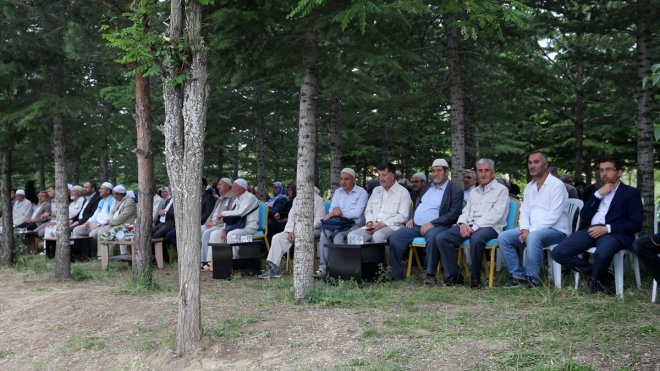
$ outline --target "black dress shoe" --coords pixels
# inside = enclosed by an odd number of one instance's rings
[[[587,287],[587,293],[592,294],[594,294],[600,292],[610,295],[614,294],[614,291],[609,287],[603,284],[601,281],[591,278]]]
[[[478,289],[481,288],[481,283],[480,279],[472,279],[470,283],[470,288],[474,289]]]
[[[445,286],[463,285],[464,283],[464,279],[462,275],[458,274],[459,275],[451,276],[447,277],[443,282]]]

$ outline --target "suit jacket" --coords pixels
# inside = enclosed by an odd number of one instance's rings
[[[222,212],[226,210],[230,210],[234,203],[236,196],[229,190],[224,197],[217,199],[211,213],[208,217],[205,222],[215,221],[212,220],[214,212],[216,208],[220,207],[217,216],[220,216]]]
[[[48,201],[41,204],[37,204],[37,205],[30,216],[31,218],[35,213],[36,210],[36,217],[31,221],[37,225],[40,225],[51,220],[49,219],[51,218],[44,220],[41,219],[41,215],[44,213],[50,213],[51,211],[51,203],[52,202]]]
[[[158,216],[155,220],[155,225],[162,225],[173,226],[175,225],[174,212],[174,205],[173,203],[167,211],[165,217],[165,222],[163,223],[160,222],[160,216]],[[168,203],[169,203],[170,199],[163,199],[160,206],[159,210],[162,210],[166,208]]]
[[[118,202],[116,199],[113,203],[110,213],[110,218],[109,223],[115,226],[123,224],[129,224],[134,223],[137,216],[137,208],[134,200],[130,197],[124,195],[125,199],[124,198],[123,202]],[[121,208],[119,211],[119,215],[115,216],[117,210],[120,206],[121,203]]]
[[[443,226],[448,227],[456,223],[462,211],[464,196],[463,188],[452,181],[448,180],[447,185],[442,200],[439,211],[439,217],[430,222],[435,226]],[[423,196],[429,188],[434,186],[432,180],[424,189],[415,202],[414,208],[415,210],[421,201]]]
[[[82,214],[82,218],[79,218],[80,213],[72,219],[74,222],[77,221],[81,224],[85,223],[87,220],[93,216],[98,207],[98,204],[101,198],[99,194],[96,191],[89,200],[85,203]]]
[[[201,224],[204,224],[205,222],[212,213],[214,209],[215,199],[212,193],[208,191],[205,191],[202,196],[201,207]]]
[[[643,210],[640,192],[636,189],[621,182],[611,202],[607,213],[605,217],[605,222],[611,226],[611,235],[627,248],[631,247],[634,240],[634,234],[641,230]],[[587,229],[591,224],[592,218],[598,210],[601,200],[593,194],[592,194],[582,209],[580,213],[581,220],[580,229]]]

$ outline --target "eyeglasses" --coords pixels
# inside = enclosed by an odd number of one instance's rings
[[[601,174],[604,173],[612,173],[618,171],[618,169],[612,168],[600,168],[596,170]]]

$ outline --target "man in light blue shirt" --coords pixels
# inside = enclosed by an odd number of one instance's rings
[[[365,224],[364,212],[368,199],[368,195],[365,189],[355,184],[356,172],[350,168],[344,168],[340,173],[340,187],[335,191],[333,195],[329,213],[322,218],[328,221],[331,217],[340,216],[351,219],[355,222],[348,230],[339,232],[335,235],[332,240],[322,231],[317,250],[319,258],[319,268],[316,272],[316,277],[324,277],[327,267],[328,249],[324,246],[329,243],[340,244],[344,244],[347,236],[349,232],[361,227]]]
[[[413,218],[407,222],[406,226],[395,231],[390,237],[390,262],[391,270],[390,275],[393,280],[399,280],[403,278],[403,255],[414,238],[425,237],[427,244],[427,251],[432,253],[435,249],[435,236],[440,232],[448,228],[456,222],[461,212],[463,200],[463,188],[448,179],[449,167],[447,161],[443,159],[436,159],[432,165],[432,172],[433,180],[430,182],[415,206],[415,210]],[[429,254],[430,262],[427,263],[427,274],[431,269],[433,277],[438,263],[438,254]]]

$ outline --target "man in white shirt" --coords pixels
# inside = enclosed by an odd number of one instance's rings
[[[324,246],[329,243],[340,244],[345,243],[346,237],[350,231],[354,230],[364,225],[364,211],[369,197],[365,189],[355,184],[356,174],[354,170],[350,168],[343,168],[340,173],[340,188],[336,189],[333,195],[329,213],[323,216],[323,219],[327,220],[333,217],[344,217],[353,220],[354,224],[347,230],[338,232],[333,234],[328,234],[328,231],[322,231],[319,240],[317,251],[319,258],[319,269],[314,273],[318,277],[324,277],[326,272],[328,255],[328,249]]]
[[[257,277],[261,279],[274,278],[278,278],[282,276],[280,265],[283,255],[288,252],[295,242],[294,226],[295,216],[299,206],[295,199],[293,205],[289,212],[287,221],[283,232],[278,233],[273,236],[267,259],[269,269],[265,272]],[[315,236],[319,236],[321,232],[321,220],[325,213],[324,199],[319,194],[318,188],[314,187],[314,230]]]
[[[542,284],[539,274],[543,259],[543,248],[548,245],[557,244],[566,238],[570,231],[567,209],[568,196],[564,183],[549,173],[547,155],[540,151],[532,151],[528,157],[528,170],[534,179],[524,188],[524,196],[519,215],[519,227],[502,232],[498,237],[498,241],[511,277],[506,287],[519,287],[523,286],[529,288],[537,287]],[[525,246],[525,267],[522,266],[518,251],[519,246]]]
[[[552,250],[552,257],[557,263],[586,275],[590,275],[587,292],[592,294],[601,291],[608,293],[612,292],[609,286],[613,278],[608,269],[615,254],[622,249],[631,249],[636,233],[641,230],[643,210],[640,191],[621,182],[622,170],[622,161],[614,156],[600,158],[597,162],[597,171],[603,184],[586,202],[580,213],[581,224],[578,230]],[[592,264],[578,256],[592,247],[596,247]]]
[[[382,243],[387,241],[388,237],[394,232],[403,226],[408,221],[409,217],[411,202],[410,195],[407,189],[396,182],[395,173],[395,165],[391,163],[385,163],[378,166],[378,175],[380,186],[376,187],[369,198],[365,211],[365,226],[351,231],[348,235],[348,242],[357,237],[361,237],[364,242]]]
[[[89,236],[96,239],[99,230],[102,226],[107,225],[111,215],[110,213],[114,199],[112,195],[112,190],[114,187],[110,182],[104,182],[100,189],[100,199],[95,213],[84,223],[78,226],[73,229],[72,236]]]
[[[436,236],[436,245],[440,251],[445,283],[449,285],[459,284],[463,281],[457,261],[455,248],[466,240],[470,241],[471,275],[470,288],[477,288],[481,286],[480,276],[485,245],[490,239],[495,239],[505,226],[509,203],[507,187],[495,180],[494,160],[484,158],[476,161],[477,174],[479,185],[473,188],[466,206],[459,217],[456,225],[442,232]]]
[[[15,199],[12,212],[13,218],[13,226],[16,227],[19,225],[24,223],[30,216],[32,212],[32,203],[28,200],[26,200],[25,193],[24,189],[18,189],[15,194]]]
[[[232,229],[232,225],[226,223],[221,229],[211,233],[210,240],[211,243],[224,243],[228,241],[233,242],[239,241],[241,236],[251,235],[258,230],[259,212],[259,201],[253,194],[247,191],[248,183],[245,179],[239,178],[234,181],[232,185],[232,192],[236,197],[230,210],[223,211],[221,214],[223,219],[229,216],[238,216],[245,217],[245,226],[241,228]],[[232,246],[234,259],[240,258],[238,246]]]
[[[201,264],[200,268],[205,271],[210,270],[209,263],[211,252],[208,247],[208,246],[212,232],[218,231],[224,226],[224,222],[222,220],[222,212],[231,209],[235,200],[235,195],[231,192],[232,182],[230,178],[221,178],[217,183],[217,189],[220,196],[216,201],[214,208],[205,223],[201,228],[202,235],[201,242],[201,253],[200,258]]]

